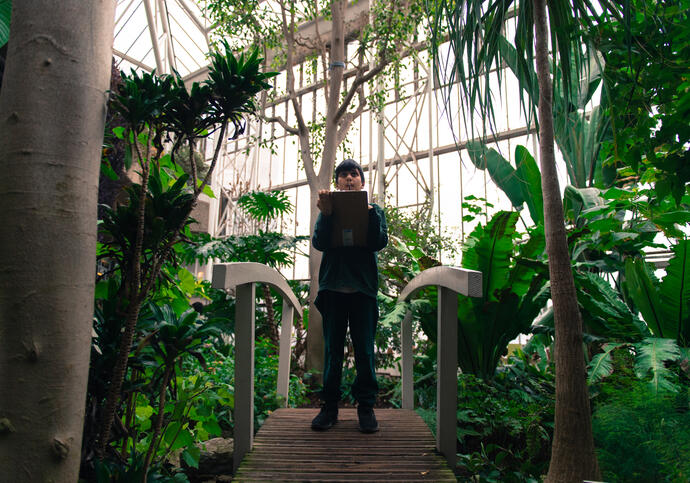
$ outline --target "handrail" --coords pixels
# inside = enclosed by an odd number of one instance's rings
[[[474,297],[482,297],[482,272],[447,266],[440,266],[428,269],[420,273],[407,284],[397,300],[403,302],[411,298],[421,289],[430,286],[438,286],[437,345],[437,419],[436,432],[437,448],[446,459],[451,469],[455,468],[456,456],[457,420],[457,324],[458,294]],[[412,313],[408,310],[402,322],[401,332],[402,358],[401,370],[402,388],[402,406],[406,409],[414,409],[413,378],[412,330]]]
[[[254,430],[253,425],[254,407],[253,403],[254,391],[255,289],[255,283],[268,284],[277,290],[283,299],[279,352],[279,365],[277,381],[277,394],[284,397],[284,405],[287,406],[288,397],[292,325],[295,308],[301,312],[301,304],[281,273],[274,269],[262,264],[251,262],[235,262],[236,263],[213,264],[212,287],[227,290],[236,287],[235,354],[235,398],[234,421],[234,444],[233,467],[236,470],[246,453],[252,449]]]

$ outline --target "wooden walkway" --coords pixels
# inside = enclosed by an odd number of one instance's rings
[[[444,458],[437,452],[432,434],[421,418],[413,410],[391,409],[376,409],[380,430],[375,434],[362,434],[357,429],[356,409],[340,409],[338,423],[326,432],[311,431],[310,422],[319,409],[278,409],[268,418],[255,437],[253,450],[246,456],[236,472],[234,480],[239,482],[266,481],[417,481],[452,482],[456,481]]]

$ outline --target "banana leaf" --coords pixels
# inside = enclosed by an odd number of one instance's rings
[[[664,317],[661,305],[662,303],[658,288],[659,284],[647,264],[641,259],[636,259],[628,258],[625,263],[625,275],[627,287],[631,297],[646,323],[653,334],[660,338],[666,338],[675,337],[678,329]]]
[[[579,220],[580,215],[585,211],[606,204],[600,194],[600,190],[596,188],[578,188],[571,185],[567,185],[564,190],[563,201],[566,218],[578,223],[579,227],[585,220]]]
[[[0,47],[2,47],[8,42],[10,30],[10,24],[12,8],[12,0],[0,0]]]
[[[522,194],[531,216],[533,222],[538,225],[543,224],[544,220],[543,209],[543,197],[541,183],[541,174],[536,162],[525,146],[518,145],[515,150],[516,172]]]
[[[579,304],[586,332],[592,335],[628,341],[637,341],[642,338],[650,335],[647,326],[637,317],[631,311],[621,298],[618,292],[603,278],[593,273],[587,272],[575,272],[575,281],[577,288]]]
[[[666,337],[675,338],[682,347],[690,346],[690,240],[682,240],[672,248],[674,255],[670,260],[666,270],[666,275],[660,285],[660,292],[661,312],[668,325],[675,327],[675,332],[665,334]]]
[[[462,249],[463,256],[461,264],[463,268],[481,271],[483,275],[483,282],[482,301],[498,301],[495,292],[505,287],[509,279],[511,267],[511,258],[514,252],[514,239],[518,217],[518,213],[501,211],[496,213],[486,226],[478,225],[467,238]]]
[[[509,162],[493,148],[489,148],[481,142],[473,141],[468,141],[466,146],[469,157],[473,164],[479,169],[488,171],[491,178],[494,182],[508,197],[513,205],[517,210],[521,210],[525,201],[520,181],[515,170]]]
[[[462,267],[481,270],[485,278],[483,297],[475,298],[460,296],[458,306],[458,361],[463,372],[473,374],[486,379],[492,378],[501,357],[506,354],[508,343],[519,335],[529,333],[533,321],[544,306],[549,297],[545,276],[539,276],[537,268],[542,266],[529,263],[512,262],[518,249],[513,243],[518,213],[498,212],[485,227],[478,226],[468,238],[463,250]],[[526,253],[531,253],[541,245],[535,242],[527,249],[522,246]]]

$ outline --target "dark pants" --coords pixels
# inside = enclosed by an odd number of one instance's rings
[[[373,407],[378,389],[375,371],[374,348],[374,340],[378,318],[378,308],[376,299],[360,293],[344,293],[328,291],[320,291],[315,304],[322,315],[325,346],[324,384],[322,394],[323,401],[328,404],[337,404],[341,396],[340,388],[344,353],[344,345],[347,328],[350,327],[350,337],[354,348],[356,375],[352,388],[353,395],[361,407]]]

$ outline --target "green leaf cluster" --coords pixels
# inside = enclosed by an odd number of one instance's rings
[[[601,387],[601,393],[595,401],[592,422],[596,448],[603,479],[612,482],[647,481],[669,481],[676,482],[687,481],[690,474],[690,413],[688,409],[688,387],[678,394],[663,392],[657,393],[646,383],[637,379],[634,375],[623,373],[619,376],[611,379],[607,385]]]
[[[618,170],[618,182],[622,184],[634,180],[653,185],[650,201],[659,202],[670,197],[677,205],[687,193],[690,180],[690,130],[687,121],[690,110],[690,79],[687,74],[690,70],[690,5],[684,0],[659,1],[655,0],[636,0],[630,2],[629,11],[635,14],[625,16],[625,21],[617,19],[598,25],[590,31],[592,40],[603,55],[605,62],[604,79],[608,113],[611,119],[612,138],[604,148],[605,163]]]
[[[653,334],[658,337],[675,339],[681,347],[690,347],[690,240],[682,240],[673,247],[673,257],[669,260],[664,279],[659,281],[644,260],[631,258],[627,259],[625,265],[626,285],[631,297]]]

